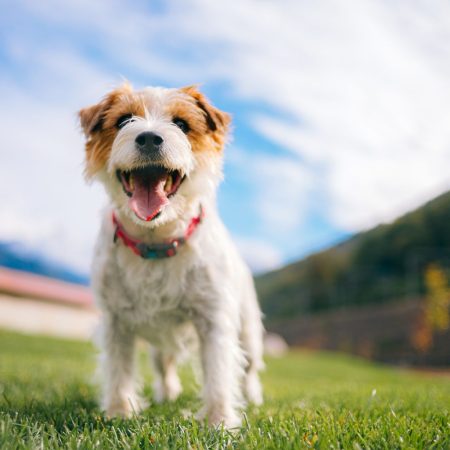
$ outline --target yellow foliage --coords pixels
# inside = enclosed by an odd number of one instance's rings
[[[436,264],[430,264],[426,270],[425,275],[425,281],[427,293],[425,301],[425,321],[430,330],[443,331],[448,330],[450,323],[450,287],[445,272]]]
[[[412,337],[412,343],[415,349],[422,353],[426,353],[430,348],[432,346],[433,340],[432,332],[428,326],[419,326],[415,331],[414,335]]]
[[[447,330],[450,325],[450,289],[449,282],[445,273],[437,264],[430,264],[425,271],[425,278],[426,294],[424,302],[423,315],[412,337],[412,343],[415,349],[422,353],[426,353],[430,349],[433,344],[433,333],[436,331],[441,332]]]

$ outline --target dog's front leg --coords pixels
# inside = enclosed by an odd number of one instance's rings
[[[102,406],[107,415],[111,417],[115,416],[130,417],[134,412],[138,412],[140,408],[140,402],[136,393],[135,378],[134,374],[135,368],[134,354],[135,352],[135,337],[132,332],[121,325],[114,316],[106,315],[102,326],[102,339],[101,343],[102,351],[100,361],[100,366],[102,378],[102,387],[103,391]]]
[[[239,426],[241,421],[237,410],[241,403],[241,391],[240,387],[243,371],[243,356],[239,346],[238,335],[229,317],[218,317],[214,319],[199,318],[195,323],[200,340],[203,375],[203,393],[204,407],[199,415],[207,420],[209,424],[214,426],[222,424],[229,428]]]

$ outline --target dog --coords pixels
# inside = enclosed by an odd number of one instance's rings
[[[85,152],[86,178],[99,180],[104,186],[110,201],[102,216],[102,223],[94,254],[92,269],[92,284],[96,302],[102,313],[100,371],[102,375],[102,407],[108,416],[130,417],[145,405],[138,393],[134,363],[136,339],[141,338],[149,342],[155,375],[154,398],[157,402],[176,399],[182,390],[176,367],[187,353],[198,350],[201,362],[203,406],[198,415],[214,426],[239,427],[241,408],[248,402],[259,404],[263,401],[258,371],[263,368],[263,324],[251,273],[239,254],[219,217],[216,205],[216,190],[222,178],[223,152],[231,119],[229,115],[214,107],[195,85],[178,89],[150,87],[138,91],[126,83],[107,94],[98,104],[82,109],[79,113],[81,127],[86,137]]]

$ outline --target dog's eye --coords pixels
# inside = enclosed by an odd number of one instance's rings
[[[126,114],[119,117],[116,122],[116,128],[120,128],[119,129],[126,125],[129,122],[134,121],[132,114]]]
[[[173,123],[183,131],[183,133],[187,134],[190,130],[190,128],[187,122],[184,120],[180,118],[177,117],[173,119]]]

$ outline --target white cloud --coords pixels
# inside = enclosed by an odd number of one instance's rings
[[[81,134],[78,130],[75,112],[77,108],[72,100],[68,99],[67,106],[51,104],[43,104],[11,85],[5,85],[4,80],[0,80],[3,101],[0,113],[0,122],[4,131],[0,135],[0,176],[2,187],[0,218],[0,239],[23,241],[30,247],[83,271],[87,269],[98,223],[100,205],[104,202],[104,195],[99,187],[87,186],[83,179],[83,147]]]
[[[289,120],[270,113],[252,115],[250,124],[256,131],[291,151],[291,157],[261,156],[256,149],[245,149],[256,188],[255,207],[267,227],[277,227],[287,235],[302,225],[311,189],[321,192],[328,203],[321,205],[335,226],[354,231],[385,221],[450,187],[450,5],[445,0],[400,2],[363,0],[356,2],[274,2],[254,0],[235,2],[212,2],[208,0],[167,1],[165,13],[149,15],[144,2],[125,6],[117,1],[60,1],[16,1],[15,29],[10,30],[3,49],[20,68],[21,76],[5,71],[0,80],[2,107],[0,114],[0,175],[3,188],[0,238],[17,232],[36,242],[46,238],[50,249],[55,241],[64,250],[64,258],[86,268],[97,225],[95,216],[103,197],[98,189],[85,187],[81,177],[82,141],[76,130],[75,110],[97,99],[122,75],[140,79],[166,79],[167,83],[184,84],[196,81],[226,81],[231,101],[258,101],[282,112]],[[46,38],[44,30],[61,30]]]
[[[308,195],[312,191],[311,174],[299,163],[291,158],[273,157],[260,157],[251,164],[252,177],[254,185],[258,187],[256,195],[256,206],[261,218],[267,226],[276,229],[278,233],[292,233],[302,224],[308,208]]]
[[[281,267],[283,260],[281,252],[268,242],[253,238],[239,237],[235,239],[238,247],[245,260],[255,274],[261,273]]]
[[[351,231],[369,227],[382,221],[387,221],[450,187],[450,129],[448,125],[450,117],[450,5],[446,2],[425,3],[418,1],[405,3],[373,2],[369,0],[356,3],[291,2],[280,7],[277,3],[251,1],[228,4],[201,2],[207,16],[220,17],[220,21],[208,20],[207,30],[190,31],[227,44],[219,65],[240,95],[260,99],[291,114],[291,121],[258,115],[253,118],[255,130],[288,148],[303,161],[317,184],[326,194],[330,219],[335,225]],[[239,26],[229,27],[235,18]]]

